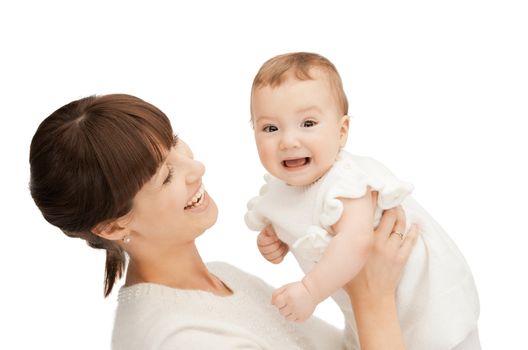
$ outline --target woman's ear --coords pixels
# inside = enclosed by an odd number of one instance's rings
[[[343,148],[346,144],[348,136],[349,126],[349,115],[345,115],[341,118],[340,123],[340,128],[339,135],[340,147]]]
[[[126,236],[130,234],[129,229],[127,224],[126,224],[128,220],[125,220],[125,217],[121,217],[121,218],[105,221],[94,226],[91,231],[96,235],[108,240],[113,241],[122,240]]]

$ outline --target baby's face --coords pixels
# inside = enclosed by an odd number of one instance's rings
[[[291,77],[277,87],[266,86],[255,90],[252,97],[252,103],[253,123],[257,148],[261,162],[268,172],[290,185],[301,186],[313,183],[326,173],[333,164],[340,149],[345,144],[348,132],[348,118],[342,115],[330,85],[324,74],[314,69],[311,74],[315,79],[302,81]]]

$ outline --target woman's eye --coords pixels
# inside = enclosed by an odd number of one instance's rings
[[[269,133],[277,131],[279,129],[274,125],[268,125],[264,126],[262,130],[265,132]]]
[[[318,124],[315,121],[311,120],[307,120],[302,123],[303,128],[304,127],[312,127]]]
[[[166,178],[163,183],[164,185],[170,183],[170,182],[172,178],[173,172],[172,168],[169,168],[169,172]]]

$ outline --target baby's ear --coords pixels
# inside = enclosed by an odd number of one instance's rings
[[[344,115],[340,120],[340,129],[339,133],[340,147],[343,148],[346,144],[348,136],[349,126],[349,119],[350,119],[348,115]]]

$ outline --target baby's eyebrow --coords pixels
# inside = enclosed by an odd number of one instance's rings
[[[267,116],[257,116],[255,119],[255,123],[270,121],[276,120],[275,119],[275,118]]]
[[[310,112],[321,112],[320,108],[314,105],[315,106],[310,106],[301,108],[296,112],[300,114]]]

